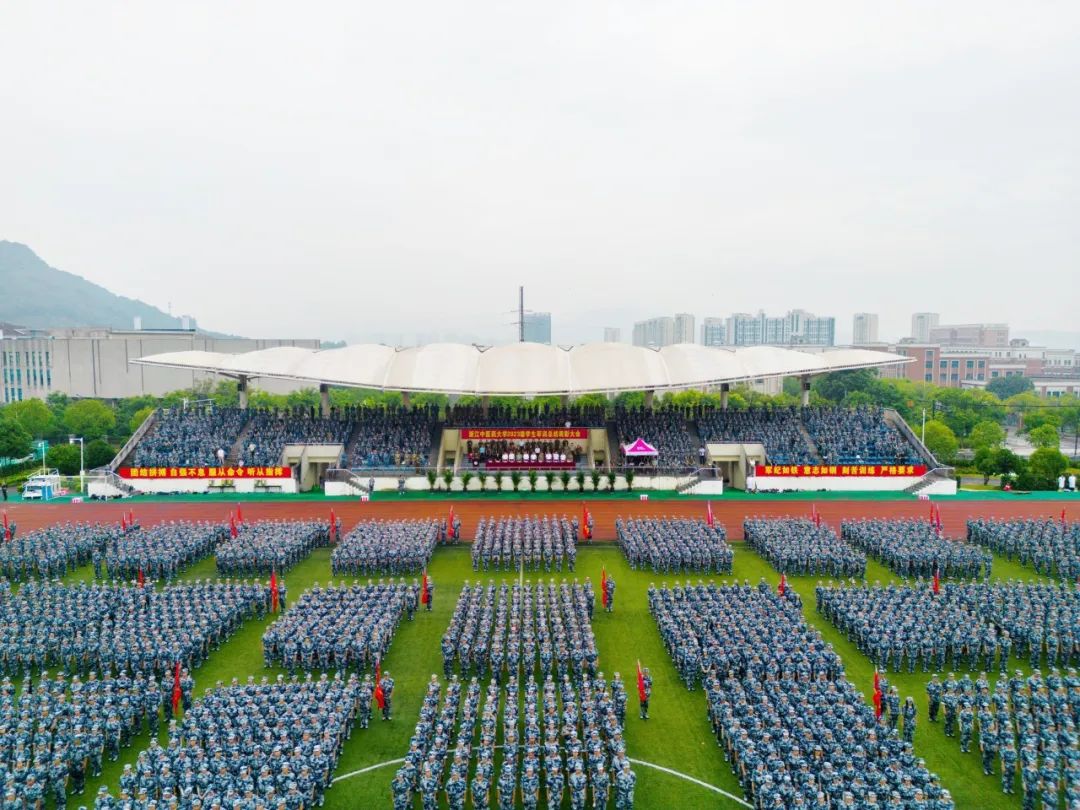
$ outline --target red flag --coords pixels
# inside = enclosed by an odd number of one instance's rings
[[[237,523],[243,523],[242,510],[241,506],[238,504],[236,512],[236,517]]]
[[[430,597],[428,589],[428,579],[426,569],[422,575],[421,589],[420,600],[422,604],[428,604]]]
[[[126,531],[127,528],[126,517],[122,512],[120,522],[120,527],[122,531]]]
[[[137,584],[139,588],[145,587],[145,577],[144,572],[142,568],[139,568],[137,576]]]
[[[582,507],[583,509],[582,515],[581,530],[581,535],[583,539],[591,539],[591,535],[588,524],[589,513],[586,506],[583,501]]]
[[[449,513],[448,517],[447,526],[448,532],[452,532],[454,519],[454,507],[452,504],[449,509]]]
[[[872,699],[874,704],[876,717],[880,719],[882,712],[883,697],[880,685],[880,675],[877,669],[875,668],[873,680],[874,688]]]
[[[6,509],[3,513],[4,541],[9,541],[11,538],[11,531],[10,531],[8,515]]]
[[[647,699],[643,672],[639,659],[637,662],[637,684],[639,697],[639,701],[643,703]]]
[[[935,569],[933,577],[933,593],[936,595],[940,594],[940,579],[939,570]]]
[[[380,710],[385,708],[385,695],[381,683],[381,662],[377,661],[376,667],[375,686],[373,697]]]
[[[177,713],[181,702],[182,693],[180,681],[180,663],[176,662],[174,669],[174,675],[172,695],[172,711],[174,715]]]
[[[1066,526],[1066,509],[1063,507],[1061,511],[1061,522],[1062,526]]]
[[[880,693],[880,675],[879,671],[875,668],[873,679],[873,687],[875,693]]]
[[[707,526],[714,527],[714,517],[712,508],[710,500],[707,504]]]
[[[238,530],[236,522],[233,516],[230,514],[230,534],[231,538],[236,539],[238,535]]]
[[[786,575],[782,573],[778,586],[778,591],[779,595],[783,596],[786,592],[787,583],[786,582]]]
[[[278,583],[276,575],[276,570],[272,570],[270,581],[271,601],[272,612],[278,612],[279,608],[279,592]]]
[[[329,538],[332,543],[336,541],[336,533],[337,529],[336,524],[336,517],[333,508],[331,508],[330,513],[330,523]]]
[[[606,567],[602,568],[601,591],[602,605],[606,608],[608,604],[608,598],[606,586],[607,579],[606,574]]]
[[[133,527],[135,522],[134,513],[133,509],[130,509],[128,515],[128,526]]]

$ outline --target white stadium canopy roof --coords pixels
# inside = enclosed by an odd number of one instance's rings
[[[700,388],[742,383],[758,379],[819,374],[832,371],[893,366],[910,362],[911,358],[890,353],[857,349],[835,349],[815,352],[767,346],[717,348],[683,343],[656,349],[613,343],[596,343],[565,347],[534,343],[515,343],[494,347],[459,344],[436,344],[400,349],[375,343],[323,350],[281,347],[236,354],[188,351],[152,355],[131,361],[135,364],[202,371],[233,377],[286,379],[305,383],[399,391],[483,395],[577,395],[586,393]]]

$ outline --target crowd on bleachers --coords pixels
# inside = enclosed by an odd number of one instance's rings
[[[918,464],[919,460],[914,448],[898,430],[886,421],[881,408],[869,406],[850,408],[828,406],[802,408],[801,418],[822,459],[829,464]]]
[[[1080,743],[1077,732],[1080,721],[1080,678],[1071,666],[1063,677],[1055,667],[1045,678],[1037,669],[1027,679],[1019,669],[1012,678],[1003,673],[992,688],[984,671],[974,683],[966,673],[957,680],[951,672],[943,684],[936,676],[927,686],[931,722],[944,710],[943,731],[946,737],[958,737],[961,753],[969,754],[975,735],[985,777],[997,775],[995,764],[1000,766],[999,788],[1006,794],[1015,794],[1016,776],[1020,776],[1024,807],[1035,807],[1038,800],[1043,808],[1058,808],[1062,788],[1067,808],[1080,806]]]
[[[108,541],[103,553],[95,549],[91,554],[96,579],[132,581],[141,577],[150,581],[175,579],[180,570],[212,554],[216,546],[226,538],[227,530],[224,525],[205,521],[171,521],[148,528],[125,532]]]
[[[480,404],[455,404],[446,406],[445,426],[462,428],[479,427],[541,427],[548,428],[567,427],[603,427],[607,421],[604,406],[571,404],[566,407],[544,404],[537,406],[531,403],[512,405],[490,403],[486,409]]]
[[[845,675],[841,660],[822,636],[803,621],[798,593],[787,588],[782,596],[762,581],[755,589],[747,583],[649,588],[649,606],[669,652],[689,688],[704,684],[710,722],[745,792],[758,810],[804,808],[889,806],[899,798],[924,804],[898,805],[951,809],[950,796],[915,756],[911,743],[900,739],[875,713]]]
[[[328,522],[317,521],[268,520],[239,524],[235,530],[235,537],[229,536],[216,550],[216,566],[220,575],[248,577],[281,573],[303,560],[313,549],[330,545],[330,526]]]
[[[901,670],[905,663],[909,672],[922,665],[923,671],[966,668],[973,672],[980,669],[1006,671],[1011,654],[1025,658],[1032,667],[1080,664],[1080,592],[1053,585],[1020,584],[1016,582],[987,584],[942,583],[938,594],[928,581],[909,586],[817,587],[817,608],[883,669]]]
[[[62,667],[69,673],[107,673],[111,670],[162,674],[171,673],[175,662],[192,671],[248,618],[265,612],[271,599],[268,586],[257,584],[226,584],[203,582],[169,586],[159,591],[146,587],[59,584],[28,582],[13,595],[7,582],[0,583],[0,671],[10,675],[39,672],[48,667]]]
[[[120,535],[122,530],[115,524],[65,522],[34,531],[24,535],[18,535],[11,541],[0,543],[0,571],[5,579],[15,583],[37,578],[48,579],[59,578],[78,567],[90,562],[92,553]]]
[[[865,577],[866,556],[840,539],[832,528],[807,518],[789,518],[777,519],[747,518],[743,524],[745,541],[778,571],[784,574],[841,577]]]
[[[577,519],[545,517],[496,517],[480,518],[471,547],[473,570],[516,570],[522,566],[529,571],[561,571],[564,562],[572,572],[576,563]]]
[[[245,466],[281,465],[283,449],[289,444],[336,444],[346,446],[355,424],[338,415],[323,419],[307,408],[289,412],[253,411],[241,448],[240,459]]]
[[[331,570],[333,575],[367,576],[374,574],[417,574],[426,568],[443,531],[442,523],[435,519],[396,521],[367,520],[359,522],[334,548],[331,554]]]
[[[97,676],[93,672],[85,682],[76,674],[69,680],[63,671],[54,678],[42,677],[35,683],[24,677],[20,692],[6,675],[0,683],[0,769],[7,775],[3,779],[4,807],[41,808],[51,799],[52,807],[64,808],[69,790],[77,795],[83,792],[86,778],[100,776],[105,757],[116,762],[122,748],[128,748],[145,725],[153,735],[159,730],[163,704],[168,718],[171,714],[172,678],[163,689],[152,674],[146,679],[142,673]],[[183,698],[189,701],[193,681],[185,671],[181,680]]]
[[[848,544],[864,551],[886,565],[901,576],[931,578],[937,573],[941,578],[989,578],[992,564],[992,554],[975,544],[958,539],[946,539],[933,523],[927,520],[912,519],[870,519],[846,520],[841,522],[841,538]]]
[[[248,418],[248,412],[237,408],[193,408],[183,409],[161,409],[155,423],[137,445],[132,465],[136,467],[166,467],[215,466],[218,462],[218,450],[227,455],[236,441]]]
[[[1050,577],[1056,577],[1066,582],[1075,582],[1080,579],[1080,522],[1068,523],[1050,518],[1028,518],[1014,519],[976,518],[967,521],[967,538],[971,541],[1009,559],[1031,566],[1040,574]]]
[[[416,597],[410,585],[380,583],[374,585],[344,584],[321,587],[317,583],[264,632],[262,640],[265,666],[280,665],[293,673],[299,670],[373,669],[389,648],[407,601]]]
[[[354,443],[349,460],[350,467],[369,468],[415,467],[427,465],[431,453],[433,428],[438,423],[438,407],[431,405],[408,409],[399,407],[387,408],[363,408],[347,411],[346,415],[354,418]]]
[[[617,541],[633,570],[649,568],[656,573],[706,572],[717,574],[731,574],[734,552],[727,542],[724,528],[720,525],[709,526],[705,521],[674,518],[650,518],[623,520],[620,516],[616,521]]]
[[[305,810],[322,805],[345,740],[350,736],[360,700],[361,684],[354,676],[344,679],[339,673],[331,679],[278,681],[256,683],[252,677],[243,685],[234,680],[230,687],[221,684],[195,703],[169,735],[168,745],[163,746],[153,737],[148,748],[140,753],[134,769],[126,769],[120,779],[120,798],[109,797],[107,787],[100,788],[98,809],[137,807],[186,808],[235,808]]]
[[[799,411],[792,408],[752,408],[744,410],[710,410],[703,413],[697,423],[702,443],[762,443],[769,461],[773,464],[811,464],[817,461],[799,424]]]
[[[638,409],[620,408],[615,409],[615,423],[620,445],[616,454],[619,465],[654,466],[663,468],[693,466],[699,463],[699,444],[690,433],[686,412],[680,408]],[[621,448],[637,439],[641,438],[657,449],[658,456],[642,457],[627,457]]]
[[[587,675],[595,676],[598,653],[591,625],[595,601],[591,584],[587,579],[585,584],[520,584],[464,584],[449,625],[441,643],[444,673],[449,678],[456,664],[462,676],[494,677],[499,684],[508,675],[532,673],[537,666],[544,678],[570,676],[577,682]]]
[[[524,808],[539,808],[542,789],[548,808],[560,808],[567,794],[573,808],[582,808],[591,796],[593,809],[605,810],[613,798],[616,810],[633,810],[636,778],[627,755],[624,734],[626,687],[618,676],[609,684],[600,676],[573,684],[568,676],[558,680],[545,678],[541,688],[530,672],[523,684],[512,674],[501,689],[497,681],[489,681],[485,691],[475,676],[465,687],[454,675],[448,682],[440,709],[440,682],[432,675],[404,763],[390,784],[395,808],[412,807],[414,795],[419,795],[425,808],[436,808],[439,793],[445,792],[450,810],[463,810],[468,796],[474,808],[515,808],[518,796]],[[496,750],[501,748],[502,757],[496,769]],[[502,745],[497,745],[500,718]]]

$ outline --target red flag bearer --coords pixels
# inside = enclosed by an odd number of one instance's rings
[[[652,681],[647,668],[643,669],[639,659],[637,662],[637,681],[641,719],[648,720],[648,716],[649,700],[651,696]]]
[[[330,513],[329,539],[332,545],[337,541],[337,520],[333,508],[331,508]]]
[[[426,611],[431,612],[432,608],[432,594],[433,586],[425,570],[422,575],[420,601],[425,607]]]
[[[940,573],[939,569],[935,569],[933,577],[933,593],[936,595],[940,594]]]
[[[173,687],[171,699],[171,703],[173,716],[176,716],[181,703],[182,695],[182,691],[180,673],[180,662],[176,662],[174,666],[174,674]]]
[[[8,514],[6,510],[3,513],[3,530],[4,528],[3,536],[5,541],[11,541],[11,532],[9,522]]]
[[[376,677],[376,688],[374,693],[376,702],[382,711],[383,721],[388,721],[392,719],[391,715],[392,707],[392,697],[394,686],[394,681],[388,672],[384,674],[381,670],[381,665],[377,662]]]
[[[453,537],[454,516],[454,506],[451,504],[448,515],[446,527],[443,538],[444,542],[448,542]]]
[[[238,530],[236,521],[234,516],[231,513],[230,518],[230,537],[235,540],[238,536]]]
[[[707,524],[710,528],[714,526],[714,517],[712,508],[711,501],[707,501]]]
[[[778,586],[778,593],[780,596],[784,596],[786,592],[787,588],[786,575],[782,573]]]
[[[272,612],[278,612],[279,608],[279,588],[276,574],[276,570],[272,570],[270,581],[270,586],[271,606]]]
[[[145,587],[145,575],[143,569],[139,567],[137,574],[137,585],[140,589]]]

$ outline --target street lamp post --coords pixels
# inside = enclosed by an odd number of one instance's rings
[[[69,444],[79,443],[80,447],[80,493],[84,493],[85,462],[84,449],[84,437],[77,437],[73,435],[69,435]]]

